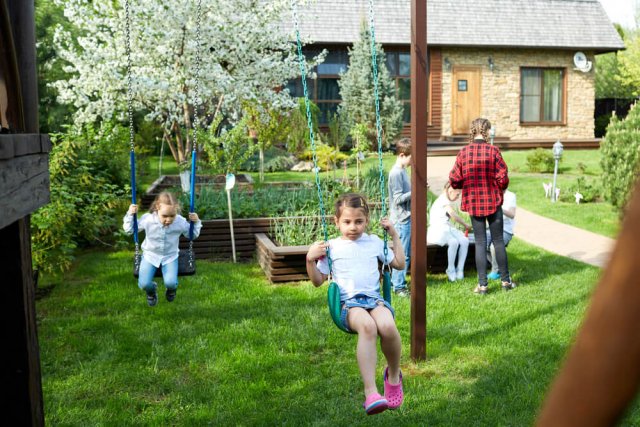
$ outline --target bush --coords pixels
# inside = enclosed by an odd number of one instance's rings
[[[529,154],[528,153],[526,160],[527,166],[531,172],[553,172],[554,168],[554,160],[552,152],[550,150],[546,150],[542,148],[537,148]]]
[[[579,177],[576,181],[563,189],[560,194],[560,201],[565,202],[571,202],[575,203],[575,193],[580,193],[583,197],[579,203],[590,203],[602,201],[602,189],[599,183],[595,181],[588,181],[583,177]]]
[[[601,156],[601,164],[603,171],[602,178],[602,185],[605,199],[620,209],[624,208],[629,198],[633,185],[640,170],[640,109],[636,103],[631,109],[625,119],[621,120],[614,116],[608,128],[607,133],[600,146]]]
[[[64,134],[52,135],[53,147],[50,156],[50,203],[37,210],[31,217],[32,248],[34,268],[48,272],[63,271],[69,268],[76,248],[114,239],[114,232],[120,225],[120,214],[128,203],[124,189],[128,181],[128,133],[126,129],[106,123],[102,125],[100,131],[96,132],[91,126],[80,131],[70,130]]]
[[[268,172],[287,171],[296,164],[296,158],[284,149],[273,146],[264,151],[264,171]],[[241,170],[255,172],[259,171],[260,165],[259,155],[255,153],[242,165]]]

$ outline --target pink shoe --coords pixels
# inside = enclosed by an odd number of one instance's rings
[[[376,414],[385,411],[388,407],[388,403],[386,399],[378,393],[372,393],[368,395],[363,405],[364,408],[367,414],[370,415]]]
[[[388,380],[388,366],[384,372],[384,391],[385,397],[388,402],[388,409],[393,410],[398,408],[402,405],[404,396],[403,393],[402,377],[402,373],[399,374],[400,382],[397,384],[390,384]]]

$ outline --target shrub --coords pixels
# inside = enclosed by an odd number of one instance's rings
[[[601,155],[601,164],[603,171],[602,178],[602,185],[604,192],[604,197],[615,206],[621,209],[626,205],[633,185],[640,170],[640,109],[636,103],[631,109],[625,119],[621,120],[613,116],[605,137],[602,141],[600,147]]]
[[[113,240],[114,232],[120,225],[120,217],[116,212],[123,212],[128,202],[124,191],[128,178],[128,133],[126,129],[107,123],[102,125],[98,133],[91,126],[81,130],[70,130],[64,134],[52,135],[53,147],[50,156],[50,203],[37,210],[31,217],[32,248],[34,268],[49,272],[66,270],[71,264],[74,252],[77,247]]]
[[[587,180],[583,177],[578,177],[576,181],[567,186],[561,191],[559,200],[563,202],[571,202],[575,203],[575,193],[579,192],[583,197],[579,203],[590,203],[597,202],[602,200],[602,189],[599,183],[595,181]]]
[[[537,148],[527,155],[526,160],[527,166],[531,172],[553,172],[554,168],[554,160],[553,155],[550,150],[546,150],[542,148]]]
[[[264,171],[269,172],[286,171],[296,164],[296,158],[285,150],[274,146],[273,146],[264,151]],[[259,155],[256,153],[251,156],[241,167],[242,170],[255,172],[259,171],[260,165]]]

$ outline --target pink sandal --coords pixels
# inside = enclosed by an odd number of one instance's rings
[[[388,366],[384,372],[384,395],[388,402],[388,409],[394,410],[398,408],[402,405],[404,396],[403,391],[403,382],[402,373],[400,372],[399,376],[400,382],[397,384],[390,384],[388,380]]]
[[[378,393],[372,393],[367,396],[363,406],[367,414],[370,415],[376,414],[385,411],[389,407],[386,399]]]

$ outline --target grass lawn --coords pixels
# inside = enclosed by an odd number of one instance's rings
[[[508,248],[514,279],[523,285],[507,294],[493,281],[490,294],[483,298],[471,293],[475,280],[471,271],[463,282],[448,283],[443,275],[429,275],[428,304],[427,361],[414,363],[410,359],[410,305],[408,299],[395,299],[397,321],[402,337],[406,400],[402,409],[367,418],[362,408],[362,385],[355,358],[356,337],[342,333],[333,325],[326,310],[326,286],[315,288],[308,282],[286,285],[269,285],[258,265],[199,262],[197,276],[182,278],[176,302],[169,304],[162,297],[157,307],[149,309],[131,274],[131,252],[92,252],[81,255],[72,271],[63,278],[45,278],[40,287],[50,291],[37,302],[46,423],[50,425],[371,425],[428,425],[531,426],[547,389],[580,322],[600,271],[596,268],[541,251],[516,239]],[[640,411],[637,402],[625,421],[630,425],[640,425]],[[379,361],[379,387],[384,362]]]

